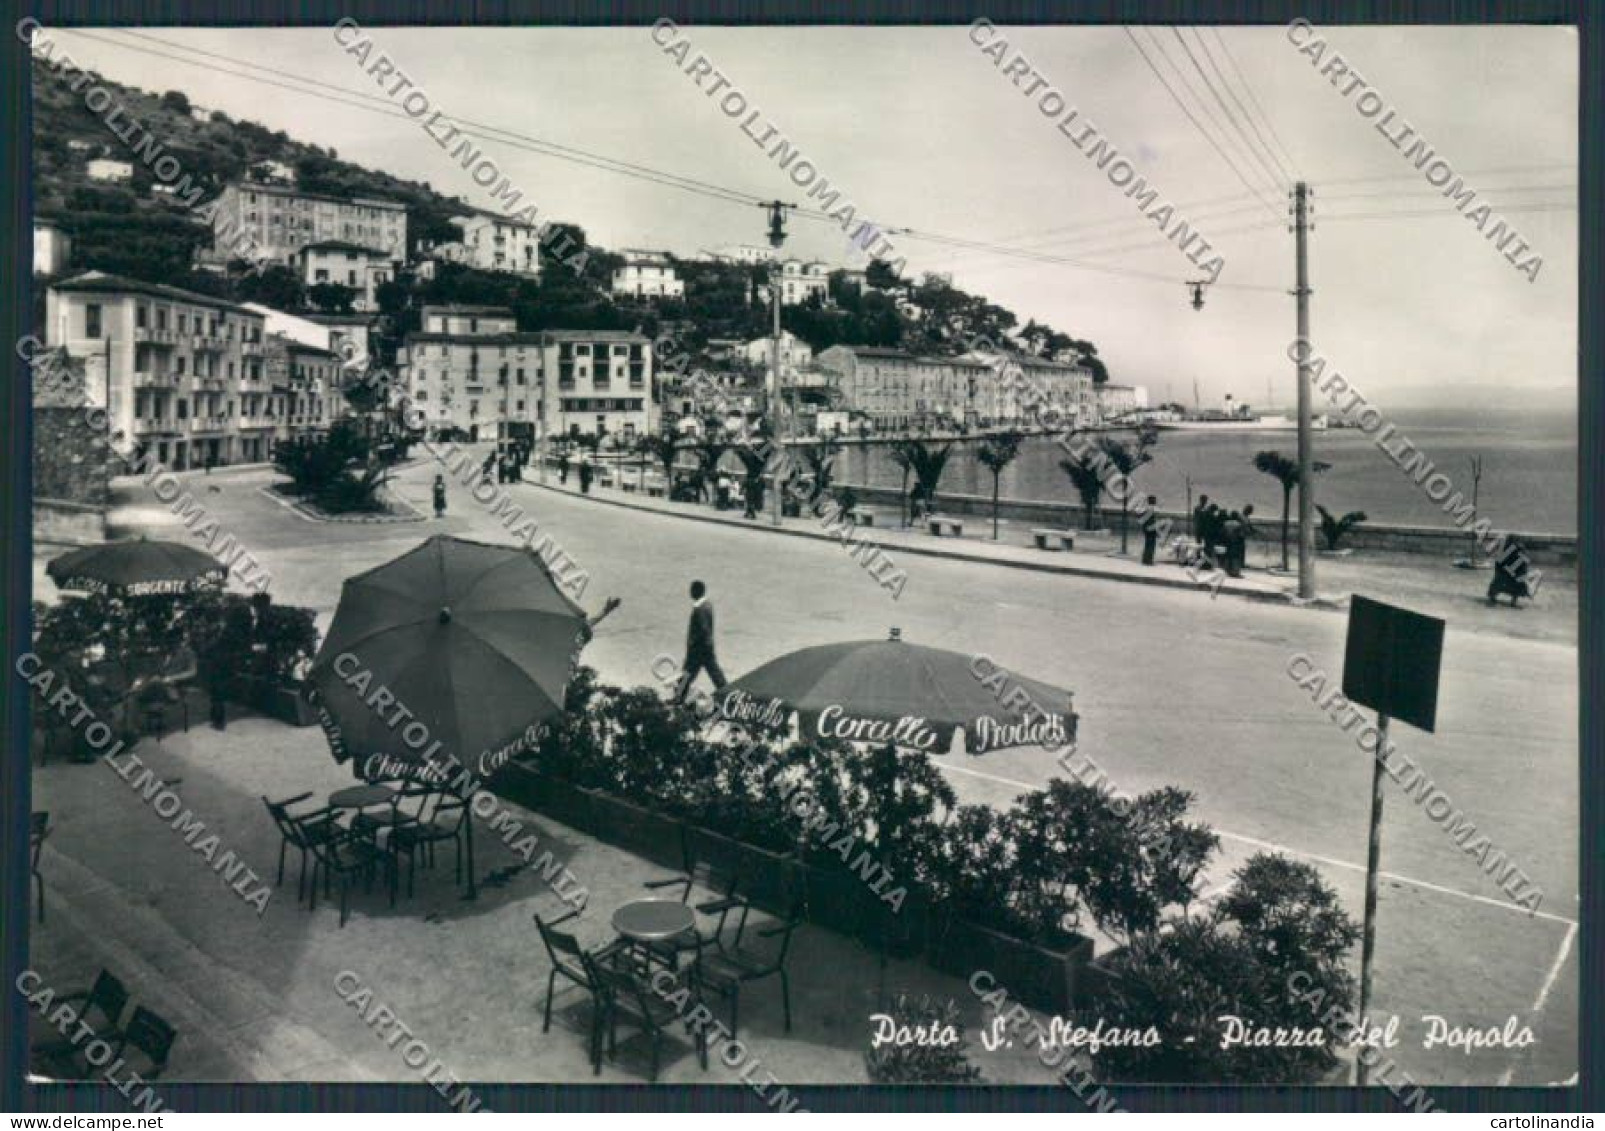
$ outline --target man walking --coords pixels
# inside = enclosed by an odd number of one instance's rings
[[[718,690],[728,682],[717,661],[714,640],[714,610],[706,595],[706,587],[701,580],[693,580],[689,590],[692,603],[687,635],[686,655],[672,702],[680,704],[699,673],[705,670]]]

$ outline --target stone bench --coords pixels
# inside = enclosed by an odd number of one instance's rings
[[[854,509],[849,512],[849,516],[852,522],[855,526],[862,526],[871,527],[875,525],[873,512],[860,509]]]
[[[1036,549],[1053,552],[1064,551],[1070,551],[1074,549],[1074,532],[1069,530],[1062,530],[1043,528],[1033,528],[1031,532]]]
[[[644,488],[646,496],[657,498],[662,498],[666,496],[666,485],[660,482],[648,481]]]
[[[936,516],[928,516],[926,521],[930,535],[942,537],[945,530],[955,537],[960,537],[963,533],[963,525],[960,520]]]
[[[638,485],[634,479],[627,479],[622,481],[621,486],[623,491],[627,493],[633,493],[637,491]]]

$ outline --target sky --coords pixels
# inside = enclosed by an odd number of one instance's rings
[[[680,28],[691,61],[703,54],[761,116],[754,131],[773,124],[858,211],[885,229],[910,272],[951,271],[955,284],[1097,345],[1114,381],[1147,386],[1151,397],[1218,404],[1222,398],[1293,403],[1294,247],[1276,155],[1312,188],[1315,222],[1308,244],[1313,348],[1377,405],[1473,400],[1574,405],[1577,340],[1577,38],[1571,29],[1538,27],[1321,27],[1312,32],[1345,57],[1399,120],[1407,121],[1543,258],[1535,282],[1517,270],[1276,27],[1219,29],[1219,36],[1154,27],[1133,36],[1215,142],[1207,141],[1121,28],[1003,27],[995,34],[1061,94],[1225,260],[1202,310],[1193,310],[1184,282],[1202,273],[974,42],[966,26],[939,28]],[[365,33],[429,98],[445,120],[462,117],[759,196],[815,204],[719,107],[646,28],[371,28]],[[180,89],[192,100],[489,208],[491,197],[415,123],[129,49],[162,47],[98,28],[95,42],[68,30],[50,32],[74,57],[115,80],[155,91]],[[485,141],[484,149],[543,216],[580,223],[601,246],[663,248],[685,256],[731,243],[765,243],[763,211]],[[138,29],[171,43],[369,94],[385,93],[327,27],[292,29]],[[785,252],[843,267],[865,264],[837,226],[793,217]],[[1046,263],[899,236],[897,228],[1075,258],[1078,264]],[[1223,97],[1216,102],[1182,47],[1186,43]],[[1241,141],[1226,114],[1260,129]],[[1258,192],[1253,197],[1218,145]]]

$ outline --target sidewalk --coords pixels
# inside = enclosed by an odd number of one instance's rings
[[[1111,546],[1106,538],[1077,535],[1078,547],[1092,541],[1097,548],[1063,552],[1046,551],[1006,540],[1012,535],[1022,540],[1030,538],[1029,529],[1014,523],[1002,522],[999,542],[974,537],[938,538],[920,530],[878,525],[898,520],[894,513],[875,508],[859,508],[874,510],[877,526],[855,528],[854,538],[882,548],[890,556],[917,555],[1051,573],[1092,577],[1160,587],[1209,590],[1214,586],[1211,573],[1200,568],[1195,579],[1184,567],[1164,561],[1148,567],[1133,558],[1115,556],[1118,539]],[[594,485],[589,495],[583,497],[577,486],[559,485],[549,470],[547,482],[525,479],[523,484],[608,505],[697,521],[750,529],[758,533],[841,541],[821,520],[805,517],[786,519],[781,527],[772,526],[768,511],[756,521],[742,518],[739,511],[720,512],[708,506],[666,501],[617,488]],[[1250,599],[1276,601],[1293,599],[1295,583],[1250,577],[1222,579],[1219,592]],[[965,520],[972,528],[990,528],[990,519],[970,517]],[[1140,545],[1140,534],[1132,540]]]

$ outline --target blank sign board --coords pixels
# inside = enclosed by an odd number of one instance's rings
[[[1373,708],[1381,714],[1431,732],[1435,729],[1435,716],[1445,621],[1357,595],[1351,601],[1343,677],[1343,693],[1351,702]]]

